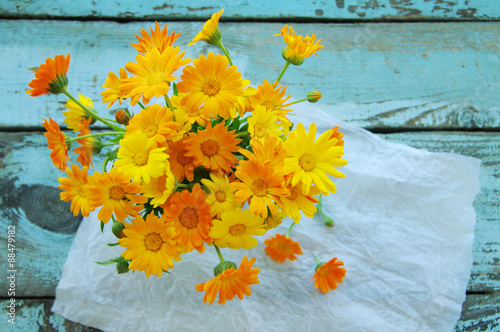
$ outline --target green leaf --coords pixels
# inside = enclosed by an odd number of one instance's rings
[[[117,155],[119,148],[117,148],[114,150],[106,153],[106,154],[109,160],[111,160],[111,161],[116,159],[117,157]]]
[[[120,243],[109,243],[111,244],[106,244],[111,247],[116,246],[120,245],[118,244]]]
[[[123,135],[119,135],[114,138],[108,141],[110,142],[118,144],[121,139],[123,139]]]
[[[178,96],[178,91],[176,83],[173,83],[173,94],[176,96]]]
[[[94,262],[101,265],[107,265],[115,263],[125,262],[126,261],[122,256],[118,256],[120,257],[113,258],[107,261],[103,262],[96,262],[98,261]]]

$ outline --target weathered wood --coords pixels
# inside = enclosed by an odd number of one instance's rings
[[[368,128],[387,131],[426,128],[439,129],[500,128],[499,60],[500,23],[410,23],[400,24],[293,24],[299,34],[317,34],[325,47],[299,67],[290,66],[282,81],[294,98],[301,99],[310,90],[321,89],[324,96],[317,105],[337,118]],[[134,35],[139,33],[141,27],[150,28],[151,23],[74,22],[68,21],[17,21],[0,21],[0,33],[8,43],[1,43],[0,50],[4,56],[0,69],[6,79],[0,81],[0,88],[4,92],[0,98],[3,106],[0,128],[9,129],[41,128],[41,119],[50,115],[62,124],[65,98],[61,96],[44,96],[32,98],[25,94],[28,82],[35,76],[27,69],[39,66],[47,58],[59,54],[71,53],[71,62],[68,75],[70,92],[89,95],[103,115],[111,115],[100,101],[101,87],[109,71],[116,72],[129,61],[134,61],[135,51],[128,43],[136,41]],[[277,77],[284,63],[280,53],[284,44],[281,37],[272,37],[285,25],[281,23],[221,23],[223,38],[241,72],[256,86],[265,79],[272,81]],[[199,30],[203,23],[171,22],[168,30],[183,33],[177,42],[190,58],[218,50],[203,43],[192,46],[185,46]]]
[[[50,1],[49,3],[40,0],[30,1],[17,0],[4,2],[0,6],[0,14],[4,17],[25,18],[29,17],[38,18],[54,18],[69,17],[90,19],[135,20],[167,19],[172,20],[203,20],[222,8],[225,8],[224,20],[312,20],[330,21],[341,20],[384,20],[398,21],[427,20],[492,20],[500,18],[500,7],[497,2],[485,0],[457,0],[453,1],[433,0],[416,0],[412,1],[400,0],[381,1],[363,0],[338,0],[327,2],[294,0],[288,1],[267,1],[263,0],[223,2],[197,0],[186,2],[167,2],[163,0],[150,1],[146,3],[128,0],[114,1],[82,1],[74,2],[67,0]]]
[[[479,332],[482,331],[497,331],[500,327],[500,294],[496,292],[489,294],[468,294],[466,300],[463,305],[461,318],[457,323],[455,327],[455,331]]]

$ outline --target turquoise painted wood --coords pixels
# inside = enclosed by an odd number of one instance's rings
[[[500,129],[500,52],[500,23],[485,23],[329,24],[293,24],[299,34],[315,33],[326,46],[299,67],[291,66],[281,81],[288,86],[287,91],[296,99],[304,98],[308,90],[323,90],[322,108],[335,117],[377,131],[389,131],[411,129]],[[84,93],[94,101],[96,108],[111,116],[100,101],[101,87],[109,71],[116,72],[129,61],[134,61],[135,51],[129,44],[142,27],[148,28],[153,24],[144,22],[123,24],[106,22],[36,21],[0,21],[0,34],[9,42],[0,44],[0,50],[6,60],[0,63],[0,70],[8,79],[0,80],[0,89],[5,92],[0,99],[6,110],[0,120],[0,128],[41,128],[41,119],[49,115],[62,124],[65,97],[34,99],[25,94],[28,82],[35,76],[27,69],[39,66],[47,58],[59,54],[71,53],[71,62],[68,76],[70,81],[69,88],[74,94]],[[221,23],[224,41],[243,76],[258,85],[265,79],[274,81],[284,65],[280,52],[284,44],[281,37],[272,37],[285,25],[282,23]],[[203,26],[201,22],[169,22],[169,31],[183,32],[178,43],[190,58],[218,50],[203,43],[185,46]]]
[[[19,0],[3,1],[0,5],[0,15],[5,17],[26,18],[30,17],[39,18],[51,17],[56,18],[74,17],[74,18],[122,20],[204,20],[214,13],[225,7],[224,20],[278,20],[282,21],[305,20],[331,21],[340,20],[415,21],[414,20],[495,20],[500,19],[500,5],[497,1],[485,0],[456,0],[452,1],[434,0],[416,0],[412,1],[400,0],[379,1],[367,0],[305,1],[300,0],[280,1],[271,1],[259,0],[249,1],[212,1],[196,0],[176,3],[171,1],[157,0],[145,2],[127,0],[99,1],[83,0],[79,1],[61,0],[49,1],[37,0],[31,1]]]

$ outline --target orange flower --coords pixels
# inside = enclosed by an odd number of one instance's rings
[[[117,221],[122,222],[128,215],[132,216],[136,216],[143,208],[142,204],[147,202],[148,198],[142,195],[138,195],[141,191],[141,185],[137,182],[130,182],[130,176],[120,172],[116,168],[112,168],[109,173],[107,172],[102,174],[95,172],[92,176],[88,177],[89,186],[88,187],[88,194],[92,204],[96,207],[102,206],[98,214],[98,219],[107,224],[114,212]]]
[[[216,171],[221,171],[230,172],[238,160],[233,153],[239,150],[237,144],[241,142],[234,134],[234,130],[230,131],[224,126],[224,122],[217,124],[213,129],[210,121],[204,130],[194,133],[189,133],[189,140],[186,140],[188,152],[184,155],[188,157],[190,156],[195,158],[195,167],[202,165],[206,168]]]
[[[331,140],[333,144],[334,142],[334,146],[340,146],[344,147],[344,140],[342,139],[344,136],[342,133],[342,131],[339,132],[339,126],[336,126],[332,128],[333,131],[330,137],[330,142]]]
[[[58,188],[64,191],[60,193],[61,200],[66,202],[71,200],[71,210],[76,217],[80,211],[84,217],[88,217],[90,212],[94,211],[94,207],[87,196],[88,192],[87,187],[87,175],[88,167],[84,166],[81,170],[78,165],[72,164],[71,169],[67,166],[66,172],[69,178],[63,177],[59,177],[58,180],[60,184]]]
[[[284,164],[284,160],[288,154],[282,145],[283,141],[277,136],[266,135],[263,140],[256,139],[252,139],[250,143],[253,153],[248,150],[244,149],[240,149],[239,152],[247,158],[252,161],[261,163],[273,167],[277,171],[281,172]]]
[[[103,103],[109,103],[107,107],[108,108],[110,107],[118,100],[121,105],[122,101],[125,97],[125,93],[120,92],[120,87],[124,79],[125,79],[129,76],[124,68],[120,68],[119,73],[119,77],[112,72],[108,72],[108,78],[105,79],[105,84],[101,86],[106,89],[100,93],[103,98]]]
[[[67,161],[70,160],[68,153],[70,146],[66,142],[67,137],[62,133],[58,124],[54,120],[49,117],[49,123],[46,119],[42,119],[46,122],[42,123],[47,131],[44,135],[47,139],[48,143],[48,147],[52,150],[50,156],[54,165],[60,169],[61,171],[65,171],[67,166]],[[69,143],[71,141],[68,139]]]
[[[214,45],[219,45],[220,41],[222,35],[218,27],[219,20],[224,10],[222,9],[218,12],[213,14],[210,19],[206,21],[202,29],[192,40],[188,45],[192,45],[199,41],[205,41],[209,44]]]
[[[167,36],[167,24],[165,24],[163,31],[155,20],[155,31],[150,27],[151,35],[145,29],[141,29],[141,36],[135,35],[139,42],[138,44],[131,43],[130,45],[134,47],[139,53],[145,54],[155,47],[159,50],[160,54],[169,46],[171,46],[181,34],[181,33],[176,34],[174,31],[170,36]]]
[[[188,153],[186,146],[186,138],[176,142],[169,141],[170,150],[168,152],[170,156],[168,160],[170,164],[171,170],[178,182],[182,182],[186,177],[188,181],[193,181],[194,177],[194,158],[190,156],[186,156],[186,153]]]
[[[313,53],[317,56],[316,52],[324,46],[320,44],[321,38],[317,42],[315,35],[308,36],[304,37],[300,35],[296,35],[292,27],[287,25],[286,25],[280,30],[280,34],[275,34],[274,36],[282,35],[286,44],[282,51],[282,57],[286,60],[295,65],[301,65],[304,61],[306,57],[310,57]]]
[[[176,235],[175,239],[179,245],[184,245],[184,248],[189,252],[195,249],[200,253],[203,253],[205,249],[204,242],[211,244],[212,240],[209,235],[210,228],[212,225],[212,221],[209,204],[205,202],[206,194],[197,182],[194,186],[191,193],[187,190],[171,195],[164,207],[164,213],[162,216],[166,221],[174,226]]]
[[[251,290],[249,286],[255,284],[259,283],[258,276],[260,269],[252,267],[256,259],[255,257],[249,260],[245,255],[238,269],[231,267],[227,269],[207,282],[196,285],[196,290],[200,292],[205,291],[204,299],[204,303],[208,302],[213,304],[218,293],[219,295],[218,304],[225,304],[227,300],[232,300],[237,295],[240,300],[243,299],[244,295],[249,296],[251,295]]]
[[[316,186],[312,185],[309,190],[309,194],[304,195],[301,189],[303,185],[300,181],[295,187],[290,182],[287,187],[290,192],[290,196],[281,198],[282,206],[282,210],[297,223],[301,220],[301,211],[309,218],[313,218],[317,210],[315,205],[319,200],[312,196],[320,194],[320,192]]]
[[[27,85],[32,88],[25,93],[30,93],[30,96],[35,97],[43,94],[46,95],[50,93],[57,94],[63,92],[66,88],[68,81],[66,75],[68,70],[70,59],[70,55],[68,52],[66,58],[62,55],[56,55],[54,59],[50,58],[47,59],[44,64],[41,64],[39,69],[35,74],[35,78]]]
[[[99,153],[102,147],[102,140],[98,137],[87,137],[82,139],[77,140],[78,143],[82,145],[82,146],[75,148],[74,151],[75,153],[79,154],[77,160],[82,166],[86,166],[93,165],[92,158],[94,153]],[[92,120],[91,118],[83,121],[80,125],[81,131],[78,135],[79,136],[89,135],[91,132],[89,126]]]
[[[296,255],[300,255],[303,253],[299,243],[293,240],[285,235],[281,234],[276,234],[275,236],[265,240],[264,242],[266,246],[265,251],[268,256],[273,260],[282,263],[287,259],[292,261],[297,259]]]
[[[337,283],[342,283],[344,277],[346,273],[346,269],[341,267],[344,263],[341,261],[337,261],[336,256],[326,263],[322,264],[320,263],[316,270],[312,278],[314,281],[314,286],[318,289],[325,293],[337,288]]]

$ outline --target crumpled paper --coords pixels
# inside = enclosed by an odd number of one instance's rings
[[[480,163],[478,159],[445,153],[433,153],[386,141],[360,128],[334,119],[311,105],[300,105],[291,120],[295,123],[302,122],[307,128],[311,122],[316,122],[320,133],[338,124],[345,135],[345,155],[348,165],[339,169],[347,176],[343,179],[334,179],[338,193],[323,197],[325,212],[336,220],[333,228],[325,227],[320,218],[313,219],[303,218],[290,234],[303,247],[303,254],[295,261],[282,264],[270,260],[265,254],[263,242],[269,235],[260,237],[258,246],[248,251],[222,249],[224,257],[239,264],[244,256],[258,258],[253,267],[260,267],[259,284],[251,285],[252,295],[240,301],[237,297],[224,305],[203,303],[203,293],[195,291],[195,285],[211,279],[214,266],[219,262],[213,247],[208,247],[202,256],[195,251],[183,256],[168,276],[147,278],[142,271],[118,275],[114,265],[102,266],[95,263],[119,256],[123,249],[105,245],[116,241],[107,224],[102,235],[96,212],[83,220],[72,245],[57,290],[53,311],[75,322],[109,331],[420,331],[451,331],[459,318],[472,265],[472,247],[475,223],[474,199],[480,188],[478,179]],[[315,288],[311,279],[315,268],[315,254],[322,262],[337,257],[344,262],[347,272],[343,283],[334,291],[324,294]],[[292,220],[287,220],[268,234],[285,233]]]

